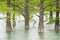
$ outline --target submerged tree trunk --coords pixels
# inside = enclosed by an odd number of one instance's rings
[[[59,7],[59,0],[56,0],[56,19],[55,26],[55,30],[56,30],[60,29],[59,26],[59,9],[58,11]]]
[[[11,20],[9,16],[10,16],[9,11],[7,14],[6,26],[6,32],[8,32],[12,31],[11,22]],[[8,17],[9,17],[9,18],[8,19]]]
[[[38,32],[44,32],[44,23],[43,18],[44,10],[43,1],[45,0],[40,0],[40,12],[39,23]]]
[[[16,25],[15,14],[15,12],[13,14],[13,27],[17,26]],[[15,11],[15,5],[13,5],[13,10]],[[14,1],[16,0],[12,0]]]
[[[29,27],[29,17],[28,6],[28,0],[25,0],[25,28],[28,29]]]
[[[11,32],[12,30],[11,25],[11,21],[10,14],[7,10],[7,15],[6,26],[6,32]],[[7,0],[7,7],[10,7],[10,0]]]

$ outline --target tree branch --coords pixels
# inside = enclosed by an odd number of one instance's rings
[[[19,8],[20,11],[21,9],[24,10],[24,8],[20,6],[15,6]],[[25,14],[22,13],[22,14],[25,18]]]
[[[40,16],[35,13],[36,16],[40,17]]]
[[[48,7],[48,6],[55,5],[53,4],[48,4],[48,5],[44,7],[44,9]]]

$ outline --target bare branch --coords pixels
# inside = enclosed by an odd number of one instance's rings
[[[15,6],[19,8],[19,10],[24,10],[24,8],[20,6]],[[22,13],[22,14],[25,18],[25,14]]]
[[[40,17],[40,16],[35,13],[36,16]]]
[[[22,13],[22,14],[25,18],[25,14]]]
[[[44,9],[48,7],[48,6],[55,5],[53,4],[48,4],[48,5],[44,7]]]

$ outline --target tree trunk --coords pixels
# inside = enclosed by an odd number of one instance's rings
[[[53,17],[53,13],[52,10],[50,10],[50,18]],[[51,8],[54,6],[50,5],[50,9],[53,9]]]
[[[15,14],[14,12],[13,17],[13,27],[17,26],[16,25]]]
[[[43,18],[44,10],[43,1],[45,0],[40,0],[40,12],[39,23],[38,32],[44,32],[44,25]]]
[[[10,14],[11,13],[7,12],[7,16],[6,25],[6,32],[11,32],[12,31],[11,22]],[[10,7],[10,0],[7,0],[7,7]]]
[[[15,12],[13,14],[13,27],[17,26],[16,25],[15,14]],[[13,10],[15,11],[15,5],[13,5]],[[12,0],[14,1],[16,0]]]
[[[53,13],[50,9],[50,20],[50,22],[52,18],[53,20]],[[52,9],[52,5],[51,4],[50,8],[51,10]]]
[[[51,10],[50,13],[50,18],[53,18],[53,14]]]
[[[25,28],[28,29],[29,27],[29,17],[28,6],[28,0],[25,0]]]
[[[55,30],[58,30],[59,28],[59,9],[58,11],[59,7],[59,0],[56,0],[56,19],[55,26]]]

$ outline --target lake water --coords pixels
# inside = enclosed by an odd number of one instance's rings
[[[0,20],[0,40],[60,40],[60,31],[58,32],[59,31],[54,31],[54,23],[49,25],[45,23],[47,22],[44,22],[44,27],[45,27],[44,31],[45,31],[43,35],[43,33],[39,34],[38,33],[38,22],[39,18],[38,17],[34,15],[34,20],[37,21],[35,25],[34,26],[33,28],[33,22],[35,21],[31,20],[30,22],[30,26],[29,30],[25,30],[24,28],[25,26],[24,25],[24,21],[21,21],[25,19],[21,16],[19,17],[16,17],[17,21],[16,19],[16,27],[14,28],[12,32],[8,33],[6,33],[5,29],[6,31],[6,19]],[[0,17],[3,17],[3,14],[0,14],[1,16]],[[6,16],[5,14],[4,17]]]

